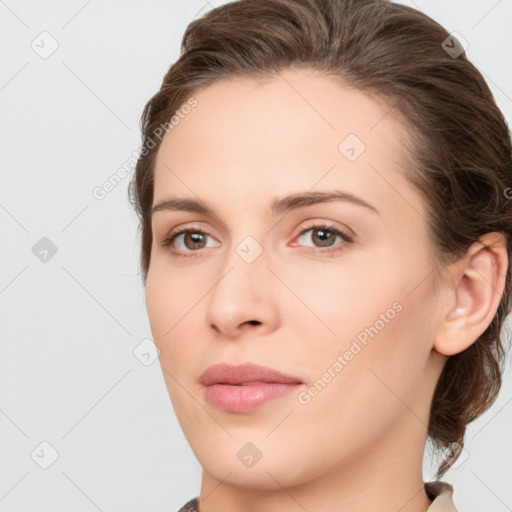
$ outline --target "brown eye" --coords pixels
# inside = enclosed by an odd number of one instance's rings
[[[315,244],[321,247],[331,246],[335,240],[337,235],[333,233],[333,231],[322,229],[313,229],[313,234],[311,238]]]
[[[345,245],[343,244],[352,242],[352,238],[341,230],[330,226],[322,225],[316,225],[302,231],[300,235],[300,238],[310,239],[313,244],[312,247],[321,248],[327,247],[327,248],[338,245]],[[341,239],[342,243],[335,244],[337,238]],[[311,234],[308,238],[305,234],[311,232]]]
[[[202,232],[189,231],[184,233],[183,242],[186,247],[191,250],[200,249],[204,247],[206,242],[206,237],[209,236]]]
[[[170,246],[177,250],[172,252],[183,253],[183,255],[190,255],[188,253],[194,253],[208,246],[208,239],[214,240],[210,235],[198,229],[183,229],[177,232],[171,233],[162,243],[163,246]],[[219,244],[216,242],[209,245],[211,247]]]

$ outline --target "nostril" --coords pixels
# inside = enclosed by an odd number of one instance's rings
[[[259,325],[260,323],[260,322],[255,320],[251,320],[251,321],[246,322],[252,325]]]

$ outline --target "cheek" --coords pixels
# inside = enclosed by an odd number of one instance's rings
[[[340,445],[336,450],[349,450],[341,444],[351,438],[354,447],[380,437],[392,429],[392,425],[411,415],[411,410],[418,415],[423,415],[422,405],[417,405],[418,398],[422,393],[426,364],[429,354],[428,337],[418,324],[418,320],[422,315],[421,298],[412,294],[408,296],[397,288],[388,296],[380,295],[378,300],[367,301],[365,308],[352,314],[348,311],[341,313],[334,327],[338,334],[336,342],[317,341],[315,349],[299,355],[297,359],[304,368],[308,368],[309,382],[304,394],[297,398],[294,419],[287,433],[283,428],[283,439],[299,428],[305,437],[310,436],[320,451],[329,449],[329,441],[318,445],[318,425],[322,425],[323,433],[326,439],[340,439]],[[398,296],[397,308],[389,308]],[[304,341],[312,337],[304,332]]]
[[[196,314],[195,308],[200,307],[199,300],[205,292],[205,285],[194,279],[186,278],[186,274],[178,268],[173,268],[155,259],[151,264],[147,277],[145,297],[148,316],[155,344],[160,350],[160,360],[163,366],[170,369],[176,366],[180,360],[185,358],[189,355],[186,351],[197,350],[197,345],[189,340],[200,339],[195,331],[198,323],[190,321]]]
[[[427,278],[430,267],[418,257],[412,264],[410,259],[398,261],[395,253],[376,258],[373,264],[367,262],[348,273],[341,268],[336,273],[334,265],[329,277],[308,273],[308,280],[321,284],[308,290],[307,283],[294,288],[316,315],[301,307],[302,315],[296,313],[297,304],[290,306],[289,315],[294,316],[297,332],[301,333],[301,349],[294,354],[296,361],[311,379],[311,384],[317,383],[323,399],[310,400],[327,411],[332,405],[342,413],[348,406],[354,414],[364,414],[376,404],[385,409],[397,400],[390,388],[406,400],[410,399],[421,384],[431,349],[435,296]]]
[[[322,262],[300,258],[294,259],[291,264],[281,270],[282,280],[288,284],[293,293],[289,294],[289,299],[275,306],[285,311],[284,324],[287,320],[293,320],[286,327],[300,324],[312,333],[305,339],[311,339],[317,348],[319,339],[331,344],[336,342],[342,345],[362,331],[365,327],[379,319],[379,314],[384,313],[399,299],[398,292],[401,278],[391,270],[390,261],[395,257],[384,247],[369,251],[349,251],[337,260]],[[395,267],[400,265],[395,259]],[[315,328],[315,335],[311,335]]]
[[[198,345],[195,341],[201,339],[200,333],[194,331],[197,327],[197,322],[190,321],[194,318],[194,311],[193,306],[197,301],[198,294],[194,294],[194,290],[173,278],[173,273],[169,272],[163,273],[156,272],[156,265],[148,274],[146,286],[146,302],[149,320],[154,342],[160,351],[159,361],[170,399],[179,421],[185,421],[190,414],[185,411],[192,406],[189,395],[183,392],[183,388],[192,390],[190,383],[192,373],[198,357]],[[191,426],[182,425],[183,429],[188,432]]]
[[[195,273],[185,269],[178,264],[174,264],[169,256],[160,248],[153,248],[153,253],[147,276],[145,295],[147,310],[153,333],[157,339],[171,339],[176,328],[189,314],[193,312],[194,306],[206,291],[204,281]]]

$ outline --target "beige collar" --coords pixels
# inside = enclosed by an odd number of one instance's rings
[[[429,498],[433,500],[432,503],[427,512],[457,512],[452,497],[453,493],[453,489],[452,485],[442,481],[425,482],[425,490]]]

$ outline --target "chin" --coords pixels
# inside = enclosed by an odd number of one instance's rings
[[[315,478],[316,473],[321,473],[325,467],[325,460],[316,466],[313,459],[309,464],[307,454],[296,450],[296,444],[291,441],[285,443],[276,439],[276,443],[272,443],[270,439],[264,439],[268,432],[262,433],[260,441],[257,437],[251,436],[254,441],[249,441],[247,436],[236,436],[235,432],[230,431],[236,437],[222,442],[217,442],[198,445],[194,446],[193,450],[202,468],[217,480],[229,485],[258,490],[280,490],[284,487],[292,487],[304,484]]]

